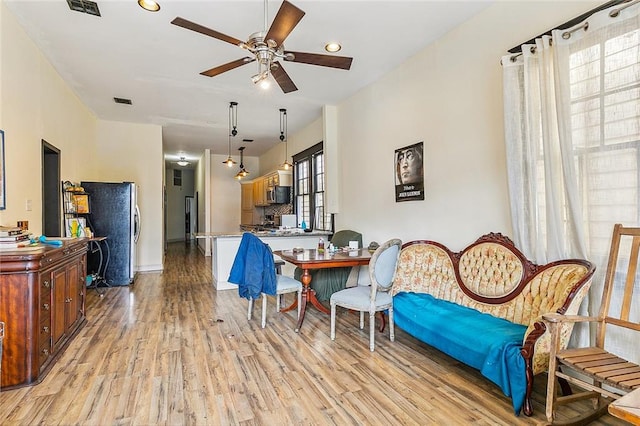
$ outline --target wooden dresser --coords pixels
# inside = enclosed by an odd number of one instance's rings
[[[0,383],[2,389],[9,389],[37,383],[41,381],[70,341],[86,322],[85,313],[85,285],[87,242],[84,238],[65,241],[63,247],[43,246],[39,248],[28,248],[0,252],[0,321],[5,322],[5,332]]]

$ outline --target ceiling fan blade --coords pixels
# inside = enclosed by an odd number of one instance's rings
[[[298,90],[298,89],[294,83],[284,69],[280,63],[276,61],[274,64],[278,66],[271,70],[271,73],[278,84],[284,93],[292,92]]]
[[[276,46],[280,46],[286,38],[299,22],[306,13],[294,5],[285,0],[284,0],[271,25],[264,39],[267,40],[271,39],[276,42]]]
[[[176,17],[171,23],[175,25],[221,40],[237,46],[239,46],[244,42],[235,38],[224,34],[203,26],[190,21],[180,17]]]
[[[287,51],[283,54],[293,54],[294,58],[292,60],[285,58],[286,61],[296,62],[328,67],[337,68],[346,70],[350,69],[353,58],[349,57],[330,55],[318,54],[301,52]]]
[[[212,77],[246,64],[254,61],[256,59],[249,57],[245,57],[219,66],[218,66],[202,72],[200,74],[205,76]]]

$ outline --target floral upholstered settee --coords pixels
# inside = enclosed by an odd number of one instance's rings
[[[510,239],[500,234],[490,233],[480,238],[460,252],[454,253],[442,244],[431,241],[415,241],[404,244],[400,254],[393,290],[395,324],[416,338],[475,368],[500,387],[505,395],[511,397],[515,413],[532,414],[531,396],[533,377],[548,368],[550,337],[541,315],[548,313],[575,314],[590,286],[595,267],[589,261],[576,259],[562,260],[539,266],[525,258]],[[568,344],[572,329],[567,326],[562,335],[564,347]]]

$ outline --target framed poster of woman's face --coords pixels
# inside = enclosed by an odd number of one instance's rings
[[[396,202],[418,200],[424,200],[424,175],[423,142],[418,143],[395,150],[395,186]]]

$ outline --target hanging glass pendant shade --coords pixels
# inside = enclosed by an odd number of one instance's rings
[[[231,136],[235,137],[238,133],[237,128],[237,102],[231,101],[229,107],[229,112],[228,131],[229,129],[228,138],[228,158],[224,161],[222,163],[227,165],[230,168],[237,163],[231,158]]]
[[[249,175],[249,173],[245,168],[243,162],[243,153],[245,148],[244,146],[237,149],[240,151],[240,163],[239,167],[240,169],[236,175],[235,178],[239,180]]]

